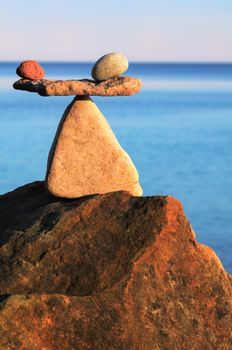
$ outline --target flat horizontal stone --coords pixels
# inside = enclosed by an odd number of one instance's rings
[[[99,82],[92,80],[85,79],[81,80],[48,80],[44,79],[38,80],[33,80],[21,79],[17,81],[13,84],[13,87],[18,90],[23,90],[31,92],[36,92],[42,96],[65,96],[70,95],[89,96],[128,96],[133,95],[138,92],[141,88],[141,81],[136,78],[125,76],[121,77],[117,77],[107,80]]]

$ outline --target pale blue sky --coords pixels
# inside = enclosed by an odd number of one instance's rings
[[[95,0],[1,0],[0,9],[0,60],[14,60],[35,59],[40,60],[93,61],[105,53],[119,51],[124,53],[132,61],[223,61],[232,62],[232,0]]]

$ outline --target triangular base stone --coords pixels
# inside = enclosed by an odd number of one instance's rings
[[[49,155],[46,179],[46,185],[49,192],[58,197],[72,198],[99,193],[101,194],[114,191],[125,190],[136,196],[142,195],[142,190],[138,181],[138,173],[129,156],[122,148],[118,142],[109,125],[100,111],[92,100],[88,97],[83,97],[77,96],[67,108],[63,116],[59,126],[51,149]]]

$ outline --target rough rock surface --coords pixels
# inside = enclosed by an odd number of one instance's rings
[[[104,117],[93,101],[88,97],[83,97],[77,96],[67,108],[60,123],[49,155],[46,181],[48,190],[55,196],[69,198],[73,198],[91,194],[99,193],[103,194],[112,191],[125,190],[135,195],[142,195],[142,190],[138,181],[138,173],[128,154],[121,147]]]
[[[98,60],[94,65],[91,72],[93,79],[98,80],[96,81],[101,81],[113,78],[118,76],[126,72],[128,68],[129,64],[127,59],[123,54],[119,53],[111,53],[105,55]]]
[[[141,87],[141,81],[136,78],[124,76],[125,77],[118,77],[107,80],[102,82],[98,82],[91,80],[84,79],[82,80],[42,80],[32,81],[23,79],[16,81],[13,85],[14,89],[23,90],[31,92],[36,92],[42,96],[60,96],[75,95],[86,96],[90,95],[95,96],[129,96],[134,94],[140,91]]]
[[[190,225],[184,214],[181,204],[170,196],[144,197],[133,197],[124,191],[70,200],[58,199],[51,196],[45,191],[43,182],[37,182],[26,186],[0,197],[0,236],[1,240],[0,257],[0,288],[1,292],[0,313],[0,349],[9,350],[164,350],[228,350],[232,348],[231,327],[232,281],[211,249],[197,242]]]
[[[38,79],[42,79],[44,76],[44,71],[37,61],[29,60],[25,61],[23,61],[16,70],[16,74],[25,79],[34,80]]]

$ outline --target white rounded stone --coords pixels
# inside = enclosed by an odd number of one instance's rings
[[[94,80],[101,81],[116,77],[126,72],[128,68],[129,64],[127,59],[123,54],[119,53],[109,53],[100,58],[94,65],[92,69],[92,73],[91,73]]]

